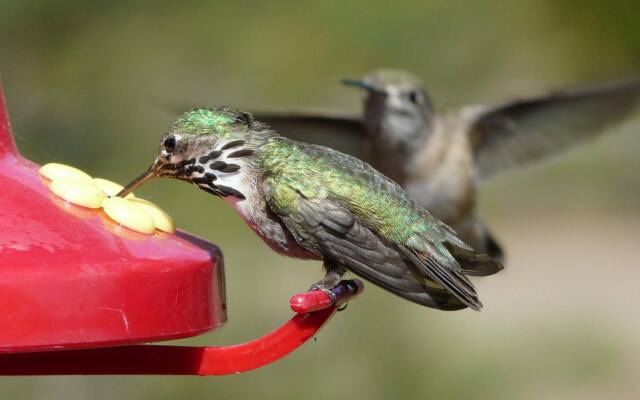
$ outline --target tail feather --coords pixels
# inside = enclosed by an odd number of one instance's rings
[[[465,274],[475,276],[486,276],[494,274],[505,268],[502,263],[504,259],[504,255],[501,247],[483,222],[472,214],[465,222],[456,227],[459,238],[455,236],[455,240],[448,239],[447,247],[453,254],[459,262]],[[464,241],[464,246],[458,245],[460,240]]]
[[[503,264],[498,260],[486,254],[481,254],[465,248],[461,248],[447,243],[446,246],[459,263],[464,273],[471,276],[479,276],[479,277],[492,275],[504,269]]]
[[[504,262],[504,253],[501,246],[493,236],[493,234],[485,228],[484,235],[485,249],[488,255],[493,258],[499,260],[500,262]]]
[[[482,307],[476,291],[473,285],[463,273],[460,266],[447,250],[446,248],[439,248],[429,241],[426,241],[420,238],[415,238],[404,246],[399,246],[401,253],[417,267],[421,270],[425,277],[433,281],[448,291],[461,301],[465,305],[475,310],[479,311]]]
[[[477,276],[485,276],[495,274],[504,268],[500,261],[486,254],[476,251],[459,238],[451,228],[443,224],[441,233],[443,234],[441,241],[435,241],[431,238],[422,236],[415,236],[407,242],[405,246],[400,246],[401,253],[421,271],[427,279],[431,280],[453,295],[463,304],[475,310],[480,310],[482,306],[475,288],[466,275]]]

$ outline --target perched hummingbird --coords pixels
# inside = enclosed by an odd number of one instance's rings
[[[313,287],[326,290],[338,284],[344,272],[348,270],[399,296],[419,304],[443,310],[454,310],[470,307],[477,310],[482,308],[475,289],[465,274],[480,276],[490,275],[502,269],[501,264],[486,255],[476,252],[459,239],[449,227],[433,217],[427,210],[409,197],[401,187],[375,170],[363,161],[322,146],[294,141],[280,136],[263,123],[256,121],[250,114],[220,107],[197,108],[178,117],[163,136],[156,159],[146,172],[126,186],[118,195],[125,196],[145,182],[156,177],[167,177],[187,181],[207,192],[225,199],[258,235],[276,252],[295,258],[323,260],[326,276]]]
[[[485,226],[475,215],[477,185],[484,180],[510,168],[537,161],[571,148],[605,131],[608,127],[625,119],[640,100],[640,80],[571,90],[520,100],[511,100],[495,106],[470,106],[455,110],[439,111],[431,102],[421,81],[407,71],[381,70],[367,75],[361,80],[345,79],[344,83],[364,90],[364,114],[360,117],[312,113],[256,113],[257,118],[267,123],[284,136],[331,146],[366,160],[375,168],[404,187],[409,194],[436,217],[455,229],[462,240],[478,251],[502,259],[502,250]]]

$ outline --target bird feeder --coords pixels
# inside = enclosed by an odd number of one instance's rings
[[[38,165],[21,157],[15,147],[0,86],[0,375],[87,374],[148,374],[223,375],[251,370],[268,364],[290,353],[316,334],[335,312],[338,304],[357,294],[362,288],[358,281],[345,281],[333,290],[333,296],[321,291],[314,291],[292,296],[290,306],[297,313],[277,329],[253,341],[232,346],[194,347],[141,344],[151,342],[189,337],[222,327],[226,320],[225,286],[222,253],[215,245],[184,232],[144,235],[116,225],[101,210],[91,210],[64,202],[49,191],[38,173]]]

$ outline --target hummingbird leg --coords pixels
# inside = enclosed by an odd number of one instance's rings
[[[316,290],[320,290],[326,293],[333,301],[335,304],[336,298],[335,294],[330,290],[340,283],[341,279],[345,272],[344,268],[332,262],[325,260],[324,263],[324,268],[326,272],[325,277],[321,280],[315,283],[310,287],[309,291]]]

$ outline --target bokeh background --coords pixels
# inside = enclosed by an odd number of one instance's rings
[[[320,109],[359,112],[359,94],[338,84],[339,77],[358,76],[375,67],[404,67],[422,76],[439,106],[448,107],[540,93],[553,88],[639,75],[640,71],[640,3],[634,0],[612,1],[422,1],[224,2],[202,1],[0,1],[0,71],[18,144],[23,154],[40,163],[58,161],[78,166],[90,173],[125,183],[151,161],[161,134],[177,111],[199,104],[224,104],[253,109]],[[384,293],[372,285],[312,341],[291,356],[264,369],[236,376],[204,378],[174,377],[72,377],[0,378],[0,397],[25,399],[306,398],[571,399],[636,399],[640,393],[640,261],[640,125],[637,118],[624,127],[545,166],[514,173],[486,184],[481,190],[480,209],[506,247],[509,267],[501,275],[476,281],[486,308],[480,313],[469,311],[446,313],[425,309]],[[259,336],[290,316],[287,299],[321,277],[320,263],[289,260],[273,254],[223,202],[174,181],[159,181],[140,191],[172,213],[181,227],[214,241],[225,251],[230,320],[222,330],[185,342],[203,344],[231,344]]]

